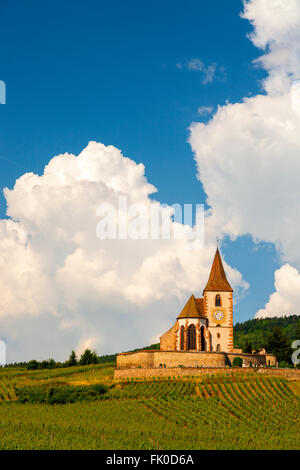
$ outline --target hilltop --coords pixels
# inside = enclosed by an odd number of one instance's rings
[[[300,338],[296,338],[296,328],[300,326],[300,317],[296,315],[289,316],[286,316],[274,318],[256,319],[252,319],[241,323],[237,323],[234,327],[234,348],[240,349],[244,349],[247,343],[250,343],[253,350],[263,348],[266,346],[266,342],[268,335],[272,332],[275,327],[279,327],[287,337],[289,340],[300,339]],[[94,363],[104,364],[111,363],[116,363],[117,353],[113,354],[97,356],[94,352],[96,357]],[[41,363],[35,368],[53,368],[65,366],[67,364],[61,363],[57,363],[52,359]],[[137,348],[126,352],[133,352],[152,349],[160,349],[160,343],[155,343],[141,348]],[[19,363],[10,364],[5,367],[15,367],[28,368],[28,362],[21,362]],[[29,361],[33,363],[38,361]]]
[[[279,327],[286,335],[291,340],[300,338],[295,338],[296,327],[300,324],[300,316],[294,315],[286,316],[273,318],[253,319],[241,323],[237,323],[234,327],[234,347],[238,349],[244,349],[247,342],[252,344],[252,349],[265,348],[267,337],[275,327]],[[117,354],[101,356],[99,356],[99,363],[112,362],[116,361]],[[160,345],[157,343],[139,349],[135,349],[127,352],[132,352],[149,349],[159,349]]]

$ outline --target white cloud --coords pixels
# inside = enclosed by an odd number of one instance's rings
[[[158,203],[148,197],[156,190],[145,178],[144,166],[124,157],[118,149],[92,141],[78,156],[66,154],[52,158],[41,177],[30,172],[17,180],[12,190],[5,189],[9,219],[0,221],[0,278],[1,292],[0,301],[1,335],[8,338],[8,361],[47,357],[65,358],[72,349],[82,350],[85,346],[95,347],[99,353],[110,353],[148,344],[159,331],[164,332],[174,320],[191,292],[201,296],[215,250],[216,228],[209,211],[206,215],[205,236],[205,247],[196,251],[186,249],[186,240],[99,240],[96,235],[97,219],[96,210],[100,203],[117,204],[120,195],[127,195],[129,203],[142,203],[148,207]],[[245,290],[248,286],[238,271],[226,265],[229,279],[237,290]]]
[[[264,240],[275,244],[283,260],[300,268],[299,240],[300,236],[300,188],[299,184],[300,164],[300,123],[299,100],[300,58],[300,0],[252,0],[246,2],[243,17],[249,19],[255,27],[251,39],[256,46],[265,49],[266,53],[259,59],[259,63],[269,72],[264,84],[267,94],[244,99],[241,103],[228,103],[224,106],[220,106],[215,114],[207,124],[195,123],[191,126],[190,142],[197,162],[199,178],[202,182],[215,218],[223,232],[233,237],[250,233],[255,240]]]
[[[177,68],[181,69],[185,68],[190,71],[200,72],[202,78],[201,83],[204,85],[210,83],[216,79],[219,80],[225,80],[226,76],[225,70],[223,66],[218,66],[216,63],[206,64],[199,58],[192,58],[183,63],[176,63]]]
[[[82,341],[81,340],[76,350],[76,352],[78,355],[79,357],[86,349],[90,349],[93,350],[97,347],[98,341],[98,340],[97,336],[93,337],[88,337],[84,338]]]
[[[283,96],[257,96],[243,101],[243,103],[230,104],[220,107],[208,124],[194,124],[191,130],[190,142],[195,153],[200,177],[208,197],[208,201],[224,232],[236,236],[249,233],[256,239],[276,243],[284,259],[300,266],[300,255],[297,249],[300,229],[300,188],[298,183],[300,168],[300,116],[292,110],[292,88],[289,93]]]
[[[211,106],[200,106],[198,109],[198,114],[201,115],[207,115],[212,113],[213,111],[213,107]]]
[[[268,72],[268,76],[264,83],[264,87],[269,94],[283,93],[288,91],[292,82],[300,76],[300,63],[299,59],[300,55],[300,4],[299,0],[252,0],[248,2],[244,2],[244,10],[242,17],[249,20],[254,25],[254,30],[250,37],[253,42],[258,48],[265,49],[266,53],[257,60]]]
[[[293,267],[288,264],[286,264],[275,272],[275,292],[271,294],[268,302],[263,309],[260,309],[254,317],[259,318],[295,315],[300,315],[300,273]]]

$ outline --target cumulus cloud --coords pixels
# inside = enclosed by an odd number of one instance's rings
[[[188,239],[150,240],[100,240],[95,233],[99,219],[97,209],[101,203],[117,206],[120,196],[128,198],[128,204],[141,204],[145,207],[162,206],[150,197],[157,189],[146,180],[144,166],[124,157],[115,147],[92,142],[79,155],[65,154],[52,158],[41,176],[29,172],[17,180],[13,189],[5,189],[8,219],[0,221],[0,278],[1,294],[0,299],[1,335],[8,338],[8,361],[52,356],[63,360],[72,348],[80,351],[87,346],[94,348],[100,353],[110,353],[148,344],[158,333],[166,330],[174,320],[191,292],[200,295],[207,279],[215,248],[216,227],[210,213],[206,213],[205,234],[205,246],[195,251],[187,249]],[[241,292],[249,287],[238,271],[225,264],[230,281],[234,287]],[[179,226],[178,222],[171,222],[172,229]],[[193,229],[185,227],[187,232]]]
[[[285,315],[287,316],[292,315],[300,315],[300,311],[299,307],[300,303],[300,274],[297,269],[288,264],[286,264],[275,272],[275,287],[276,291],[272,293],[265,307],[257,312],[255,316],[256,318],[275,317]]]
[[[214,215],[224,233],[229,234],[232,238],[250,233],[255,241],[264,240],[275,244],[283,261],[300,268],[299,238],[300,234],[300,189],[299,185],[300,159],[300,90],[299,86],[300,68],[300,0],[252,0],[244,3],[243,17],[251,21],[255,29],[250,37],[254,44],[266,52],[258,61],[268,72],[264,85],[266,93],[250,98],[245,98],[239,103],[230,103],[220,106],[208,124],[194,123],[190,130],[190,143],[194,152],[198,168],[198,176],[202,183]],[[287,274],[283,269],[281,276]],[[283,313],[278,308],[278,315]]]
[[[300,76],[300,63],[299,59],[300,55],[300,4],[299,0],[256,0],[252,0],[244,3],[244,11],[241,16],[251,22],[254,28],[253,33],[249,36],[256,47],[266,50],[266,53],[255,61],[261,65],[268,71],[268,75],[264,83],[264,87],[269,94],[283,93],[288,91],[292,82]]]

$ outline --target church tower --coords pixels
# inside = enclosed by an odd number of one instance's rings
[[[227,279],[219,251],[217,247],[209,278],[203,292],[204,300],[204,313],[208,320],[208,329],[210,341],[210,350],[213,351],[232,352],[233,348],[233,291]]]
[[[218,248],[217,248],[211,269],[208,281],[204,289],[202,298],[196,298],[192,295],[180,313],[175,324],[164,334],[160,338],[160,350],[179,351],[210,352],[233,352],[233,290],[228,282]]]

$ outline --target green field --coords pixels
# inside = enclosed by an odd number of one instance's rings
[[[113,382],[113,365],[98,365],[49,370],[33,371],[6,369],[0,370],[0,449],[181,449],[300,449],[299,422],[300,400],[296,383],[275,377],[262,377],[254,373],[178,379],[171,378]],[[109,390],[94,401],[51,405],[44,403],[18,403],[18,388],[44,389],[74,386],[81,387],[103,382],[109,386]]]

